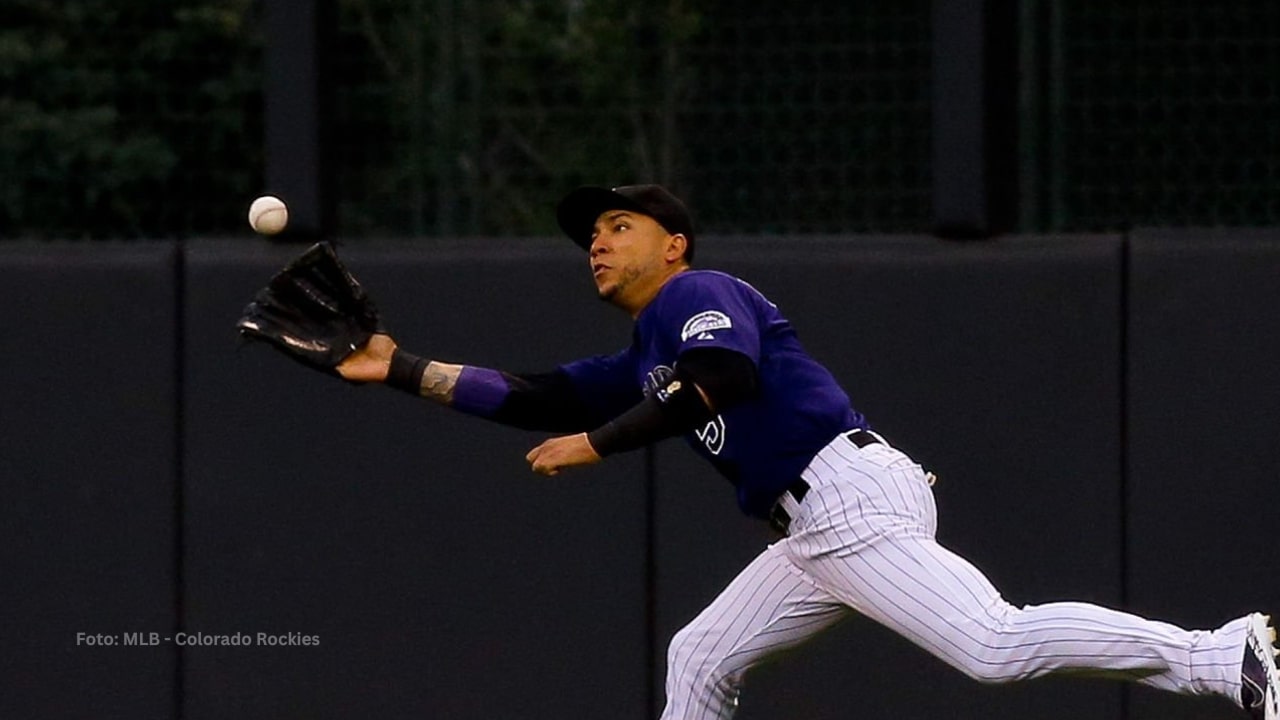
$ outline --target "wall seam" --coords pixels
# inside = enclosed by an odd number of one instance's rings
[[[173,717],[177,720],[184,719],[185,691],[184,683],[185,671],[184,648],[176,640],[184,625],[186,587],[185,578],[185,450],[185,371],[186,326],[185,322],[186,294],[186,249],[182,240],[176,240],[174,254],[174,356],[173,360],[174,378],[174,485],[173,543],[174,551],[173,569],[174,585],[174,624],[173,628],[174,676]]]
[[[1129,415],[1130,397],[1129,376],[1130,308],[1131,238],[1128,230],[1123,230],[1120,236],[1120,247],[1118,289],[1119,295],[1119,328],[1118,337],[1119,349],[1119,441],[1118,445],[1119,479],[1119,567],[1120,585],[1119,590],[1121,607],[1128,608],[1130,599],[1129,574],[1129,435]],[[1130,716],[1133,689],[1126,685],[1121,693],[1120,716],[1127,720]]]
[[[644,677],[647,712],[646,717],[657,717],[660,711],[658,694],[656,690],[658,678],[657,595],[656,536],[656,481],[657,471],[656,448],[649,444],[644,451],[644,489],[645,543],[644,558],[644,597],[645,673]]]

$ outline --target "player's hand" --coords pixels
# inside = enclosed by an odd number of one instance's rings
[[[336,371],[346,380],[357,382],[382,382],[386,380],[392,356],[397,346],[394,340],[387,334],[373,334],[365,345],[355,351],[336,366]]]
[[[531,450],[526,457],[534,472],[550,476],[557,475],[562,468],[599,463],[601,459],[589,442],[585,432],[574,435],[551,438]]]

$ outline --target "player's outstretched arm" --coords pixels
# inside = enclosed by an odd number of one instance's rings
[[[397,345],[388,334],[374,334],[366,344],[347,357],[336,369],[343,378],[354,382],[373,383],[387,383]],[[454,389],[463,366],[426,360],[426,367],[419,383],[418,395],[446,404],[452,403]]]
[[[345,379],[359,383],[379,383],[415,396],[430,399],[458,411],[512,427],[553,432],[583,432],[599,424],[599,414],[583,402],[570,377],[562,370],[532,374],[518,374],[470,365],[444,363],[404,352],[389,335],[378,333],[334,369]]]
[[[689,377],[673,382],[666,388],[645,399],[626,412],[593,431],[551,438],[531,450],[526,457],[534,472],[545,475],[557,475],[561,469],[597,463],[604,456],[642,447],[689,430],[714,416],[710,399]]]
[[[529,452],[526,458],[535,473],[554,476],[563,468],[596,463],[606,456],[643,447],[663,439],[685,433],[704,424],[718,413],[752,397],[757,389],[757,373],[753,362],[741,353],[724,349],[711,348],[683,354],[676,366],[675,377],[665,388],[661,388],[619,416],[590,432],[551,438]]]

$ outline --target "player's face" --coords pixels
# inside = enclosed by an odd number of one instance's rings
[[[665,278],[664,271],[668,265],[663,254],[672,236],[654,219],[642,214],[625,211],[606,211],[597,219],[590,248],[590,262],[599,297],[629,310],[637,310],[653,296]]]

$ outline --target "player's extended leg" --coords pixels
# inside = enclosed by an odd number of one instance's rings
[[[1196,694],[1219,694],[1238,699],[1247,618],[1235,620],[1215,631],[1191,631],[1091,604],[1064,601],[1018,608],[1006,602],[974,566],[929,538],[886,538],[851,556],[820,559],[810,567],[816,576],[855,609],[885,625],[971,677],[988,684],[1021,680],[1061,671],[1103,675],[1132,680],[1166,690]]]
[[[1133,680],[1169,691],[1220,694],[1239,702],[1241,666],[1249,620],[1242,617],[1214,631],[1192,631],[1090,604],[1065,602],[1018,608],[1008,603],[976,567],[934,541],[935,518],[932,497],[921,470],[901,452],[881,443],[860,447],[838,441],[819,454],[806,476],[811,488],[782,548],[817,584],[858,611],[882,623],[968,675],[983,682],[1007,682],[1063,671],[1104,674]]]
[[[771,546],[747,566],[708,607],[674,636],[669,648],[666,687],[667,701],[662,720],[718,720],[731,717],[736,709],[739,689],[744,673],[767,655],[794,646],[835,623],[850,612],[844,604],[802,577],[778,545]]]

